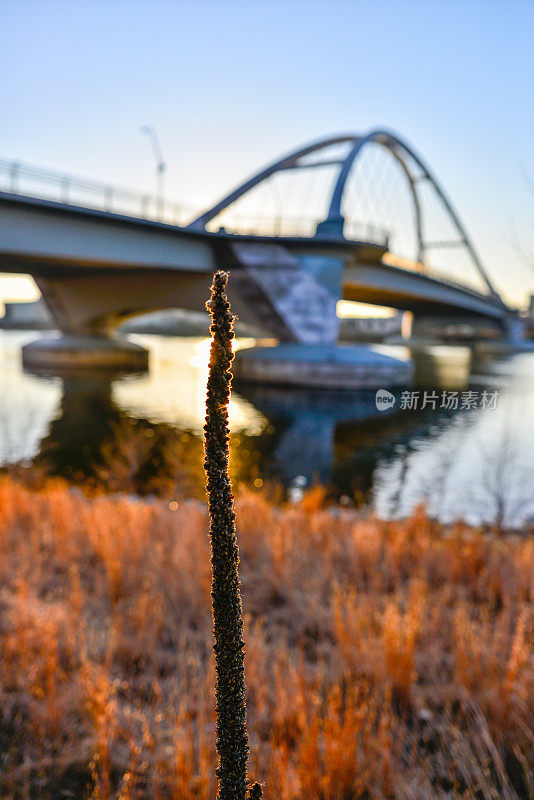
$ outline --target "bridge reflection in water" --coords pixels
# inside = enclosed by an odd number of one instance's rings
[[[243,430],[232,435],[231,446],[233,479],[237,482],[256,487],[268,481],[287,487],[307,487],[317,483],[327,486],[334,496],[343,496],[362,501],[368,499],[378,463],[395,457],[401,443],[414,437],[436,436],[454,414],[399,413],[394,410],[377,412],[374,392],[359,392],[343,396],[340,392],[312,391],[239,386],[236,393],[247,399],[266,419],[259,433]],[[51,422],[47,433],[40,443],[32,464],[46,475],[59,476],[78,483],[109,491],[169,496],[189,494],[203,497],[202,438],[198,429],[157,421],[127,412],[113,399],[112,378],[79,375],[64,378],[59,416]],[[115,378],[119,387],[122,378]]]
[[[362,500],[368,497],[373,485],[373,475],[379,461],[394,455],[396,446],[405,436],[425,435],[426,415],[377,411],[374,392],[343,393],[239,386],[235,392],[236,399],[247,399],[264,418],[260,431],[240,430],[231,436],[232,473],[235,482],[257,487],[268,481],[287,487],[303,487],[318,483],[330,488],[333,494]],[[124,410],[114,398],[114,385],[119,389],[132,378],[93,375],[64,376],[58,416],[51,423],[31,464],[43,475],[60,476],[79,484],[108,491],[169,496],[182,495],[203,496],[202,437],[198,428],[160,421]],[[434,436],[449,417],[437,418],[433,415],[432,430]]]
[[[63,476],[74,482],[114,492],[160,494],[171,499],[185,495],[203,497],[202,446],[203,405],[208,341],[143,337],[156,350],[150,376],[74,375],[61,379],[20,374],[17,360],[5,374],[19,401],[8,410],[11,422],[24,413],[24,386],[30,387],[34,399],[56,392],[57,406],[51,403],[30,450],[14,445],[11,460],[30,455],[28,462],[41,474]],[[430,447],[455,425],[455,417],[461,417],[469,427],[478,412],[404,411],[377,412],[374,392],[308,391],[238,385],[234,390],[231,412],[231,461],[233,482],[255,487],[271,482],[289,489],[292,496],[316,481],[328,486],[332,495],[360,502],[368,499],[376,488],[379,475],[385,512],[394,513],[401,500],[394,497],[400,462],[407,460],[416,450]]]
[[[373,392],[338,392],[235,386],[231,411],[231,463],[233,483],[257,488],[268,484],[283,487],[292,499],[316,480],[327,486],[332,496],[357,504],[373,498],[379,513],[392,516],[408,513],[416,502],[443,503],[448,515],[462,514],[476,503],[481,513],[490,508],[498,488],[488,485],[487,464],[500,457],[499,426],[514,418],[514,404],[520,408],[518,463],[504,465],[509,479],[521,465],[523,480],[514,482],[534,501],[534,492],[524,475],[531,475],[534,446],[534,420],[530,412],[534,390],[534,359],[528,355],[490,366],[490,373],[471,379],[471,389],[500,386],[504,393],[496,412],[440,410],[377,411]],[[66,378],[37,377],[20,372],[19,360],[5,357],[6,346],[1,347],[3,392],[2,425],[13,432],[10,452],[3,457],[13,461],[24,459],[32,475],[57,475],[99,490],[161,496],[171,500],[186,496],[203,497],[202,442],[203,408],[208,341],[142,337],[155,351],[150,376],[71,375]],[[509,500],[527,518],[534,510],[519,497]],[[12,338],[12,352],[18,349],[20,336],[0,336],[2,344]],[[461,496],[468,485],[474,498]],[[34,427],[23,422],[35,419]]]

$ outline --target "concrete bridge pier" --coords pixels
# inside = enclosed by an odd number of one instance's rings
[[[22,349],[22,362],[25,369],[44,372],[87,370],[132,371],[144,371],[148,369],[149,355],[146,349],[117,335],[112,336],[80,334],[65,334],[56,336],[47,336],[25,345]]]
[[[148,370],[149,356],[147,349],[133,343],[114,331],[117,323],[114,314],[103,314],[91,320],[76,320],[73,312],[72,303],[68,301],[68,281],[59,277],[48,279],[38,276],[35,280],[50,311],[59,332],[57,335],[48,335],[22,347],[22,359],[23,367],[29,370],[44,371],[52,373],[59,370],[64,372],[84,370],[123,371],[144,371]],[[93,292],[101,294],[102,281],[96,276],[92,282]],[[78,300],[82,300],[83,294],[79,293]]]

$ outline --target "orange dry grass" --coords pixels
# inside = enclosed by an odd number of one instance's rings
[[[385,523],[338,508],[323,509],[315,496],[294,507],[271,507],[257,495],[245,494],[237,502],[246,637],[251,773],[265,781],[267,797],[283,800],[374,798],[534,798],[534,659],[533,650],[534,542],[530,538],[493,539],[463,527],[445,532],[419,512],[406,522]],[[6,478],[0,479],[0,694],[0,798],[138,798],[200,800],[215,798],[213,665],[211,651],[210,578],[206,509],[199,501],[186,501],[173,513],[164,502],[144,503],[125,498],[88,498],[58,483],[34,493]]]

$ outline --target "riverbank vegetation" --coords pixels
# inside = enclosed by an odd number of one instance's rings
[[[320,491],[310,493],[296,506],[270,505],[258,493],[242,492],[237,502],[246,649],[247,699],[252,773],[266,784],[269,796],[278,800],[382,800],[442,798],[521,799],[534,798],[534,539],[520,536],[493,537],[461,525],[443,528],[419,511],[407,520],[387,523],[338,506],[322,507]],[[130,497],[89,497],[57,480],[32,490],[8,476],[0,477],[0,798],[211,800],[215,797],[215,742],[208,521],[205,505],[198,500],[148,502]]]

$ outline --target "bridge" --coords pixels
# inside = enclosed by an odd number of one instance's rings
[[[389,131],[375,130],[363,135],[351,134],[329,137],[296,150],[271,164],[201,214],[153,197],[0,159],[0,271],[32,275],[62,332],[68,336],[105,338],[126,317],[171,306],[203,311],[212,272],[220,266],[232,268],[230,300],[240,320],[258,325],[282,341],[313,345],[334,343],[337,338],[336,302],[341,298],[413,312],[414,320],[466,321],[497,330],[505,337],[518,335],[518,317],[502,300],[451,203],[430,170],[410,146]],[[305,193],[307,213],[297,219],[290,191],[305,176],[319,177],[319,191]],[[250,210],[262,192],[270,198],[269,215],[254,216]],[[391,199],[376,211],[377,204],[387,196],[394,178],[400,188],[395,219]],[[391,179],[377,174],[380,158],[396,171]],[[436,233],[436,215],[440,216],[442,233]]]

